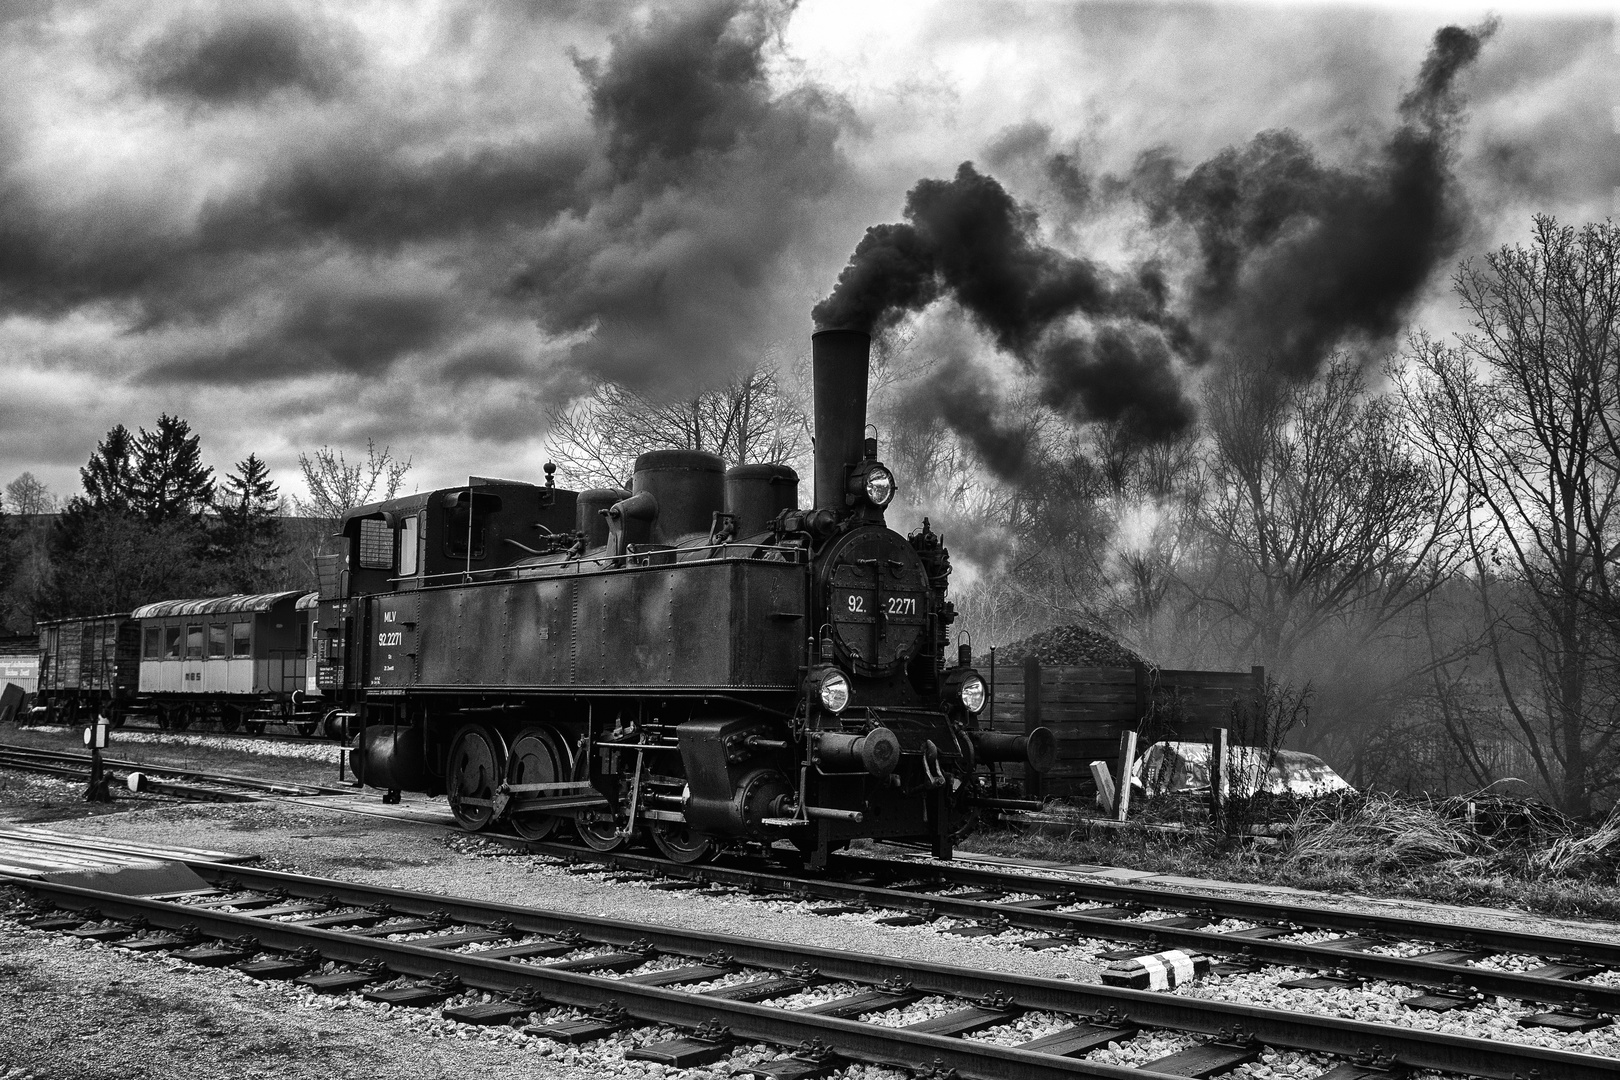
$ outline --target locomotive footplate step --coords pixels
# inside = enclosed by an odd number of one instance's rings
[[[764,1001],[801,991],[809,985],[810,980],[793,977],[766,977],[759,979],[701,992],[705,995],[725,1000],[748,1003]]]
[[[561,1043],[581,1043],[595,1041],[614,1034],[630,1026],[629,1018],[607,1017],[561,1022],[544,1025],[532,1025],[522,1029],[522,1034],[548,1038]]]
[[[1520,1017],[1517,1024],[1522,1027],[1544,1027],[1564,1032],[1579,1033],[1607,1026],[1613,1023],[1613,1018],[1603,1014],[1575,1009],[1556,1009],[1550,1011]]]
[[[362,997],[366,1000],[397,1006],[420,1007],[440,1004],[448,998],[462,991],[464,987],[458,978],[451,976],[403,986],[363,992]]]
[[[881,1011],[913,1004],[925,995],[914,991],[892,991],[874,990],[832,1000],[798,1011],[841,1019],[852,1019],[866,1013]]]
[[[604,971],[618,973],[630,970],[647,962],[649,956],[640,952],[621,952],[601,954],[543,965],[548,970],[595,972]]]
[[[576,950],[576,945],[548,939],[489,949],[476,954],[482,959],[522,959],[538,957],[560,957]]]
[[[651,972],[626,977],[623,982],[651,986],[665,986],[683,983],[704,982],[736,971],[736,967],[700,964]]]
[[[1131,1039],[1140,1031],[1135,1025],[1123,1025],[1079,1024],[1040,1038],[1017,1044],[1017,1049],[1059,1056],[1072,1057],[1087,1053],[1111,1042]]]
[[[1020,1012],[988,1007],[971,1007],[940,1015],[927,1020],[905,1026],[905,1030],[921,1033],[948,1036],[968,1035],[1012,1021],[1018,1016]]]
[[[1260,1057],[1260,1047],[1246,1044],[1211,1041],[1138,1066],[1144,1070],[1192,1078],[1199,1080],[1256,1060]]]
[[[645,1045],[628,1051],[624,1055],[627,1060],[642,1060],[682,1069],[708,1065],[729,1055],[736,1042],[728,1029],[716,1021],[712,1021],[687,1036]]]

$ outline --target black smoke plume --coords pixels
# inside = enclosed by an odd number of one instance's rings
[[[1184,330],[1165,310],[1166,291],[1157,269],[1146,265],[1134,275],[1121,275],[1091,260],[1063,253],[1041,242],[1037,213],[1019,203],[994,179],[963,162],[952,181],[923,179],[906,197],[906,223],[869,227],[830,295],[812,311],[816,325],[879,332],[948,294],[1005,351],[1015,356],[1039,377],[1043,401],[1080,420],[1123,420],[1142,438],[1164,438],[1183,430],[1193,415],[1173,370],[1171,341],[1186,342]],[[996,442],[996,433],[976,426],[972,409],[956,418],[961,431],[976,443]],[[1080,334],[1069,328],[1073,317],[1090,319],[1091,329]]]
[[[1468,210],[1452,171],[1464,104],[1454,88],[1457,75],[1476,58],[1494,23],[1471,30],[1449,25],[1436,33],[1414,88],[1400,101],[1400,123],[1367,165],[1357,168],[1326,167],[1297,133],[1266,131],[1242,147],[1228,148],[1180,178],[1161,154],[1138,164],[1136,182],[1159,222],[1178,221],[1190,226],[1197,238],[1202,260],[1193,278],[1188,307],[1194,328],[1234,361],[1264,360],[1302,378],[1313,376],[1329,353],[1352,343],[1378,347],[1393,338],[1436,271],[1451,261],[1468,226]]]
[[[1451,26],[1438,30],[1412,90],[1399,102],[1400,123],[1366,166],[1326,167],[1302,138],[1290,131],[1268,131],[1185,172],[1164,147],[1147,151],[1127,176],[1093,178],[1082,172],[1073,153],[1049,153],[1050,131],[1036,124],[1011,128],[988,149],[992,162],[1044,157],[1044,179],[1074,213],[1108,213],[1126,199],[1144,205],[1154,226],[1190,228],[1200,256],[1174,297],[1165,268],[1148,262],[1129,276],[1041,243],[1036,212],[1019,204],[996,180],[963,163],[952,181],[924,179],[906,197],[905,222],[869,227],[832,291],[812,312],[817,324],[880,331],[946,297],[955,301],[994,342],[1036,374],[1043,402],[1080,421],[1120,421],[1134,439],[1168,439],[1187,429],[1196,415],[1178,368],[1207,361],[1267,363],[1299,377],[1311,377],[1331,351],[1353,343],[1378,346],[1394,336],[1438,268],[1450,261],[1468,224],[1468,210],[1451,172],[1463,110],[1454,82],[1496,28],[1491,22],[1472,30]],[[987,464],[1006,477],[1021,457],[998,452],[993,408],[971,408],[948,418],[969,442],[988,449]],[[973,386],[969,398],[982,403],[984,387]]]

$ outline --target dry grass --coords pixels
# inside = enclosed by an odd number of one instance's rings
[[[1233,807],[1229,834],[1201,830],[1178,834],[1135,828],[1106,833],[1077,828],[1044,834],[985,831],[970,839],[965,848],[1070,862],[1110,864],[1170,874],[1285,885],[1325,891],[1516,908],[1554,916],[1620,919],[1620,809],[1595,826],[1578,823],[1544,805],[1483,794],[1442,800],[1413,799],[1374,793],[1349,793],[1316,800],[1268,800],[1264,805]],[[1249,826],[1265,818],[1289,825],[1281,839],[1257,844],[1245,835]],[[1162,820],[1173,815],[1149,804],[1143,820]]]

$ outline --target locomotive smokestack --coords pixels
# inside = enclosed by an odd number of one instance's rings
[[[847,468],[863,460],[871,335],[863,331],[847,329],[827,329],[812,334],[815,443],[814,506],[844,512]]]

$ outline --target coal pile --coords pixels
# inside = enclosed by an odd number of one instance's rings
[[[1042,666],[1129,667],[1144,660],[1141,656],[1104,634],[1081,625],[1067,625],[1050,628],[996,649],[997,666],[1021,664],[1032,655]],[[989,659],[987,655],[974,660],[977,665],[988,665]]]

